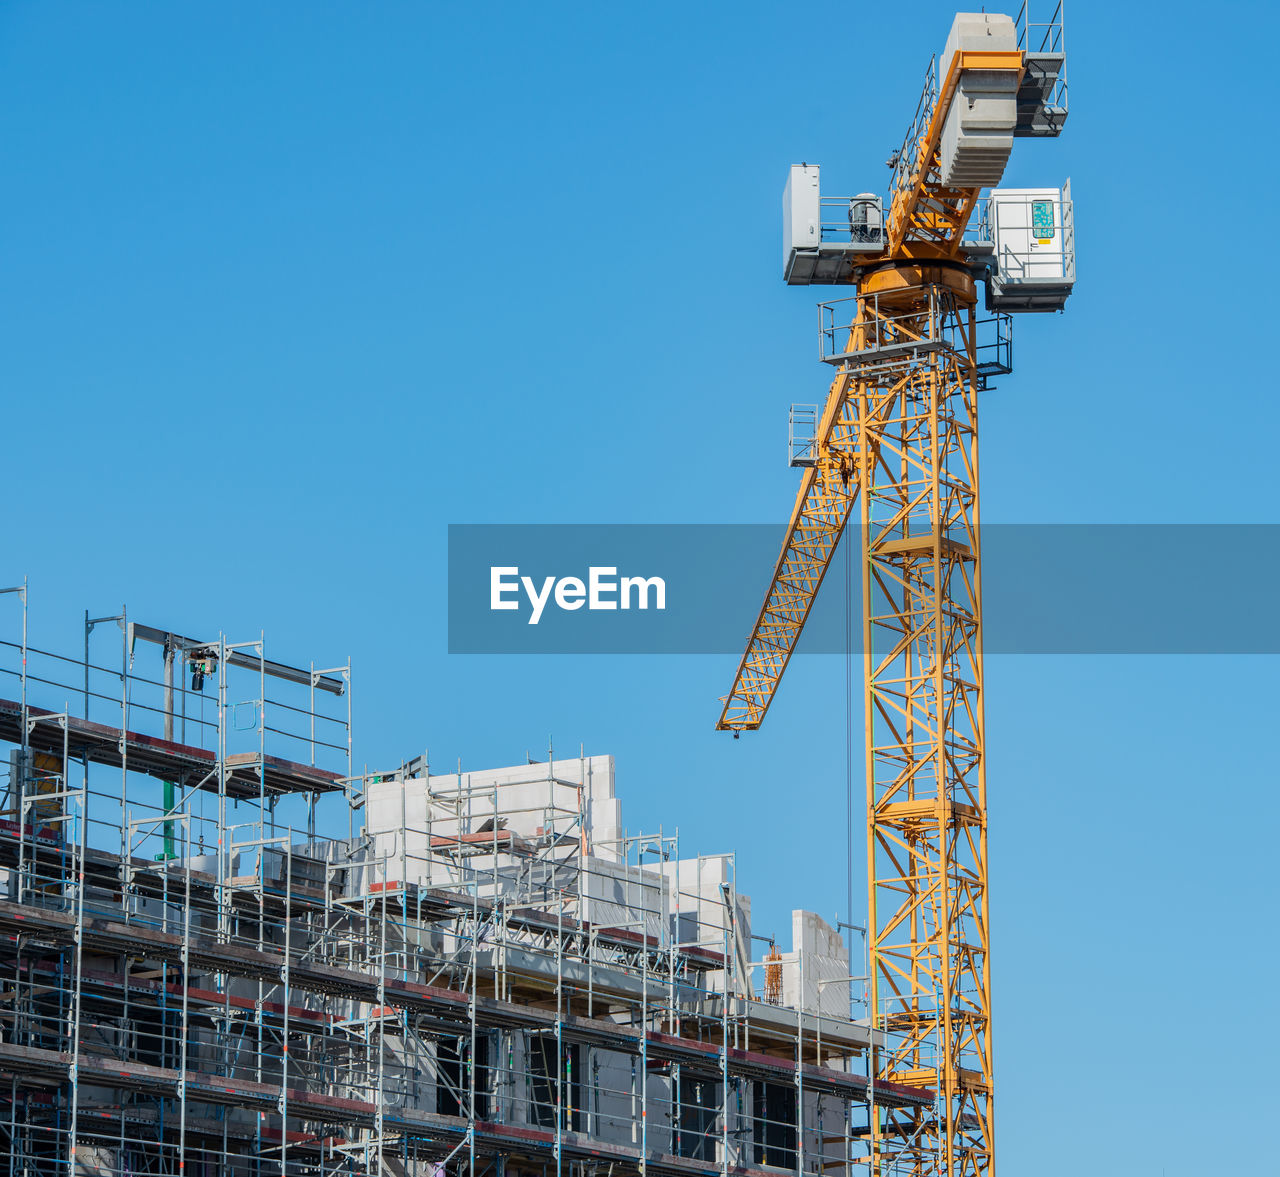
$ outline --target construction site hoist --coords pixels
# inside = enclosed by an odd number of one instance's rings
[[[820,196],[818,166],[793,165],[784,195],[784,277],[789,284],[853,286],[852,296],[822,305],[822,358],[836,370],[824,405],[792,407],[788,460],[804,472],[781,554],[717,727],[735,732],[760,726],[847,525],[854,518],[860,535],[866,742],[868,937],[873,1079],[917,1088],[925,1098],[916,1107],[877,1107],[874,1097],[866,1133],[872,1174],[988,1175],[993,1172],[993,1107],[977,416],[978,393],[1012,367],[1011,312],[1060,310],[1075,283],[1071,188],[999,189],[1015,137],[1057,137],[1068,114],[1061,3],[1044,23],[993,13],[958,13],[941,56],[931,61],[915,119],[895,156],[888,205],[871,192],[837,200]]]

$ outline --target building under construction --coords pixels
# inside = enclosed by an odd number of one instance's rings
[[[120,616],[85,619],[84,649],[66,657],[28,645],[26,588],[13,589],[0,669],[0,736],[10,748],[0,839],[0,1151],[9,1177],[55,1174],[570,1174],[848,1173],[867,1158],[870,1117],[929,1099],[927,1091],[868,1080],[869,1024],[860,1008],[862,950],[813,913],[794,912],[790,953],[751,933],[750,900],[738,890],[733,854],[683,855],[677,835],[625,831],[609,756],[554,758],[485,772],[432,771],[424,754],[369,772],[353,764],[350,667],[294,666],[265,657],[263,641],[194,640]]]

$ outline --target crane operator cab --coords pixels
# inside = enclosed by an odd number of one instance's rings
[[[1069,179],[1062,188],[1021,188],[993,189],[987,198],[976,241],[964,242],[972,258],[985,246],[990,262],[986,275],[987,309],[1011,312],[1060,311],[1075,285],[1075,252],[1073,206]]]

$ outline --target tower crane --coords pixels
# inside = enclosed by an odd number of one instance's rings
[[[964,1177],[995,1172],[978,454],[978,395],[994,376],[1012,371],[1012,313],[1060,310],[1074,285],[1074,223],[1069,181],[1062,189],[999,189],[1015,137],[1057,137],[1068,114],[1061,2],[1045,22],[993,13],[957,13],[941,57],[931,60],[922,96],[902,146],[889,161],[893,174],[887,204],[871,192],[840,200],[822,198],[817,166],[794,165],[784,195],[784,279],[791,285],[852,286],[851,296],[823,305],[822,357],[835,371],[824,405],[793,410],[789,460],[804,472],[780,556],[717,726],[737,733],[761,726],[843,533],[853,519],[860,538],[867,814],[868,930],[873,1078],[927,1090],[933,1102],[909,1109],[870,1107],[871,1173]]]

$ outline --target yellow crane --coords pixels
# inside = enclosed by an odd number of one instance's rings
[[[1068,112],[1061,3],[1046,21],[989,13],[957,13],[942,55],[931,61],[920,103],[893,167],[888,205],[869,192],[847,200],[822,199],[817,166],[793,165],[784,198],[784,275],[789,284],[853,286],[852,296],[823,306],[823,359],[836,369],[824,406],[793,414],[790,460],[804,471],[781,554],[717,726],[735,733],[761,725],[845,529],[856,511],[861,553],[871,1017],[883,1036],[871,1059],[875,1078],[929,1090],[931,1107],[871,1108],[870,1155],[872,1174],[987,1175],[995,1171],[978,458],[978,395],[991,376],[1012,370],[1010,312],[1060,310],[1074,283],[1074,226],[1069,189],[998,189],[1015,137],[1059,135]],[[978,310],[978,286],[985,286],[985,317]]]

